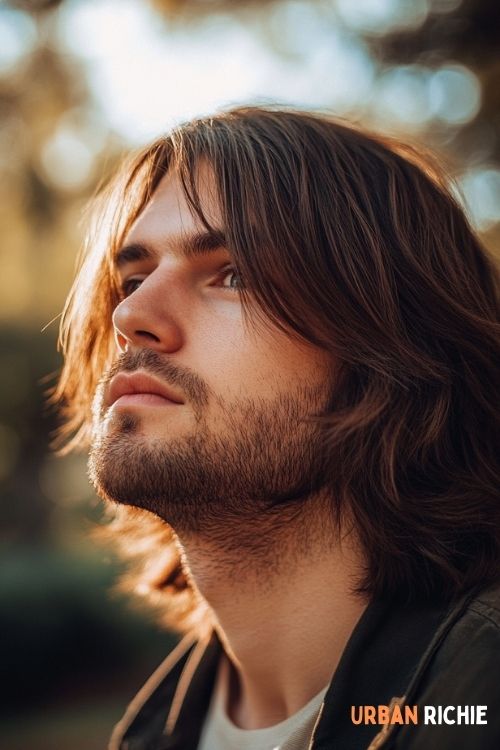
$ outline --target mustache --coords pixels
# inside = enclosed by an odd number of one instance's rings
[[[209,398],[210,390],[206,383],[201,378],[185,368],[173,363],[156,352],[149,349],[142,349],[138,350],[122,352],[101,380],[103,388],[107,386],[113,377],[120,372],[131,372],[141,369],[175,387],[179,388],[182,392],[195,407],[202,408],[207,404]]]

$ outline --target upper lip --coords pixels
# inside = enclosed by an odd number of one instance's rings
[[[158,380],[154,377],[144,372],[120,372],[112,378],[109,387],[106,400],[108,407],[117,401],[121,396],[139,393],[149,393],[158,395],[172,402],[182,404],[183,400],[171,390],[169,386]]]

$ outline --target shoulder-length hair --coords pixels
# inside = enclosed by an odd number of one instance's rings
[[[55,396],[63,401],[70,448],[85,442],[89,436],[92,397],[99,377],[115,357],[111,318],[119,296],[112,260],[127,231],[169,169],[177,172],[192,211],[209,227],[198,192],[197,169],[201,162],[211,166],[229,249],[244,280],[243,306],[251,297],[265,318],[331,353],[341,368],[330,411],[320,419],[328,455],[333,515],[353,518],[367,565],[358,590],[371,597],[449,597],[498,578],[500,553],[498,369],[500,345],[498,275],[438,167],[415,149],[323,116],[280,109],[245,107],[186,123],[141,152],[123,168],[101,200],[101,210],[63,316],[62,339],[66,360]],[[121,507],[107,530],[129,554],[141,554],[145,563],[137,574],[138,589],[154,593],[172,625],[191,627],[202,610],[181,567],[172,529],[155,517]]]

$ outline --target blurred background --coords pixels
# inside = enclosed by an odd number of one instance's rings
[[[500,235],[500,3],[496,0],[195,0],[22,0],[0,3],[0,220],[2,225],[0,251],[0,668],[4,695],[0,704],[0,747],[5,750],[101,749],[130,697],[171,648],[175,637],[160,630],[138,599],[134,605],[111,591],[120,563],[88,538],[102,511],[87,484],[84,456],[54,457],[48,445],[58,420],[44,402],[44,394],[61,364],[56,348],[58,317],[70,284],[83,235],[82,211],[87,200],[125,154],[181,120],[238,102],[278,102],[335,113],[435,149],[456,179],[457,188],[473,223],[494,252]]]

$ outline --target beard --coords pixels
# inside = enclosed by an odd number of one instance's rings
[[[254,537],[256,524],[260,527],[267,521],[275,527],[300,511],[308,498],[316,495],[325,485],[325,463],[322,437],[318,424],[311,418],[328,408],[327,387],[297,386],[293,393],[279,393],[272,399],[247,398],[228,401],[210,392],[206,385],[193,374],[162,360],[155,352],[145,350],[122,356],[105,378],[96,398],[94,439],[89,462],[90,477],[99,495],[107,501],[143,509],[153,513],[169,524],[177,534],[192,534],[215,537],[221,530],[238,527],[238,545],[243,544],[242,536]],[[140,367],[163,378],[165,382],[181,386],[193,410],[196,425],[182,436],[152,437],[144,434],[141,417],[131,410],[118,412],[110,422],[102,405],[105,386],[114,374],[122,370],[134,370]],[[211,399],[216,410],[216,425],[207,418],[207,405]]]

